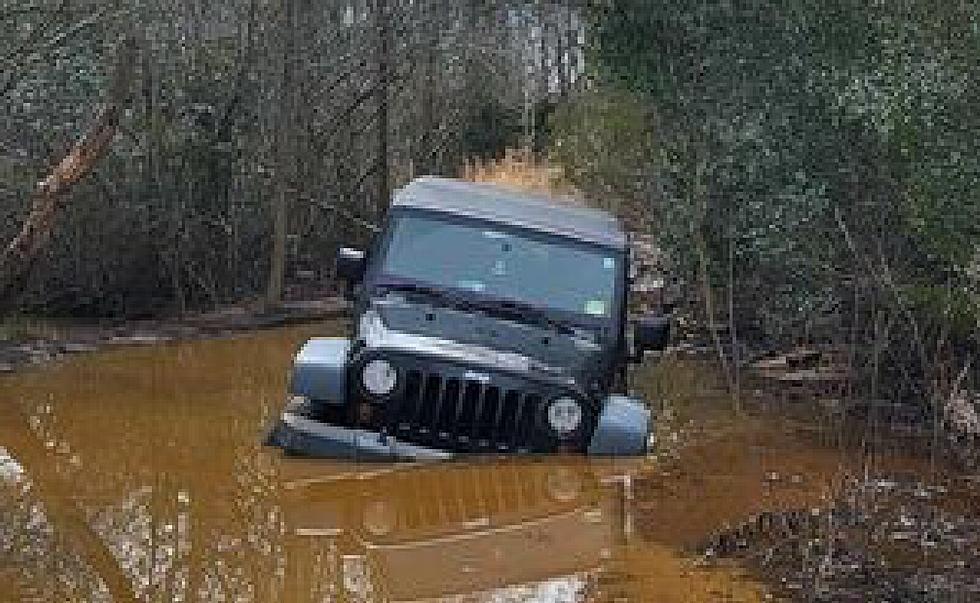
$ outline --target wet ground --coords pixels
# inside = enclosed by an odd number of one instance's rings
[[[734,414],[700,367],[687,362],[639,371],[643,389],[663,400],[659,451],[646,460],[598,462],[577,458],[475,460],[433,465],[350,464],[284,457],[260,445],[263,432],[282,407],[290,357],[306,336],[338,333],[340,325],[325,323],[229,338],[117,349],[69,358],[52,365],[0,376],[0,601],[377,601],[400,600],[506,601],[756,601],[766,597],[817,598],[821,592],[844,593],[844,584],[814,583],[812,568],[873,572],[877,566],[855,555],[877,554],[869,543],[850,557],[825,553],[837,534],[816,520],[798,521],[802,513],[866,534],[859,521],[873,524],[900,561],[920,567],[923,549],[937,570],[927,575],[969,576],[972,540],[969,532],[930,533],[977,516],[969,481],[946,475],[922,457],[891,452],[878,456],[862,454],[834,439],[833,424],[816,429],[772,408]],[[876,507],[860,492],[877,483]],[[930,503],[903,507],[905,499]],[[884,476],[914,476],[905,482]]]

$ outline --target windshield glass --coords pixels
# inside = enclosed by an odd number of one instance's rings
[[[602,318],[612,316],[619,259],[612,251],[550,236],[471,221],[414,214],[395,216],[380,269],[384,275],[412,280],[444,288],[454,288],[493,298],[505,298],[539,307]]]

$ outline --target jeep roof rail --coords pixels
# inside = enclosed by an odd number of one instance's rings
[[[559,204],[547,196],[519,191],[495,185],[433,176],[423,176],[416,179],[397,191],[392,202],[392,207],[417,208],[484,219],[514,226],[522,226],[622,250],[626,248],[627,238],[616,218],[610,214],[600,210]]]

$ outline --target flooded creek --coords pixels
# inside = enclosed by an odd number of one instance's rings
[[[683,408],[665,407],[673,417],[662,425],[659,455],[635,461],[600,461],[575,458],[466,460],[424,465],[356,464],[286,457],[261,445],[263,431],[282,408],[290,358],[305,337],[338,333],[340,325],[323,324],[267,331],[234,338],[123,348],[95,353],[0,378],[0,601],[351,601],[444,600],[463,601],[755,601],[771,590],[764,577],[744,570],[739,560],[705,563],[705,555],[725,558],[713,536],[765,512],[811,508],[835,499],[848,477],[867,469],[850,451],[826,445],[772,418],[735,419],[708,397]],[[924,461],[897,459],[894,469],[925,473]]]

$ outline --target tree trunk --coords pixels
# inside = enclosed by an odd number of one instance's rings
[[[281,304],[284,284],[286,253],[288,199],[290,186],[290,174],[293,167],[291,153],[292,121],[294,92],[292,89],[293,83],[295,21],[294,0],[283,0],[282,11],[282,19],[283,25],[280,31],[283,40],[281,63],[282,72],[280,96],[282,102],[278,127],[276,150],[277,156],[277,191],[272,200],[272,248],[270,258],[270,268],[265,301],[267,309],[274,309]]]
[[[388,143],[389,117],[389,69],[390,31],[387,0],[377,0],[378,56],[379,81],[377,89],[378,101],[378,127],[377,150],[379,166],[378,173],[378,180],[377,203],[371,215],[376,221],[384,214],[390,199],[390,173]]]

